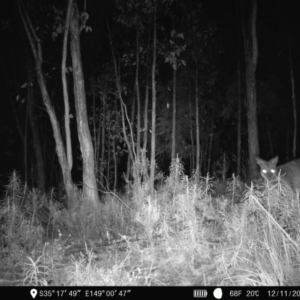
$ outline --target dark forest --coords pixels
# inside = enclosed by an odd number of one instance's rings
[[[174,225],[181,241],[193,244],[197,260],[202,260],[198,252],[200,243],[223,241],[226,245],[221,251],[228,251],[230,243],[238,244],[244,233],[248,241],[243,241],[246,250],[256,238],[252,234],[276,236],[283,243],[290,243],[283,254],[271,238],[268,242],[288,267],[283,278],[263,266],[252,266],[257,274],[270,273],[276,280],[257,278],[260,285],[299,285],[299,268],[287,261],[294,249],[299,250],[299,193],[300,187],[299,96],[300,68],[299,9],[296,1],[185,0],[59,0],[13,0],[0,10],[0,95],[0,189],[2,200],[0,224],[4,224],[0,246],[11,247],[15,242],[23,251],[18,258],[29,255],[16,240],[20,238],[15,230],[25,222],[36,235],[23,241],[31,250],[40,248],[46,236],[54,248],[57,241],[65,247],[66,240],[57,233],[71,234],[80,246],[96,237],[104,241],[97,249],[111,244],[111,240],[118,241],[120,234],[130,253],[134,244],[123,236],[132,237],[137,222],[149,248],[153,248],[158,234],[171,250],[170,256],[178,257],[178,265],[172,265],[171,269],[181,267],[193,250],[178,250],[168,233]],[[173,281],[167,275],[161,282],[165,285],[224,285],[253,285],[250,277],[244,281],[225,277],[231,272],[226,269],[219,279],[213,276],[207,281],[196,274],[201,268],[193,265],[194,272],[185,267],[186,280],[179,276]],[[50,285],[79,284],[73,279],[60,279],[52,274],[45,279]],[[133,285],[161,285],[154,277],[147,284],[146,275],[133,277]],[[34,284],[25,266],[22,284]],[[181,236],[187,229],[205,233],[201,236]],[[271,215],[277,226],[268,228],[264,214]],[[24,199],[16,206],[17,211],[8,213],[7,208],[17,199]],[[259,245],[272,266],[274,257],[263,246]],[[111,284],[126,285],[130,282],[123,278]],[[230,242],[229,231],[236,227],[234,238]],[[90,259],[92,254],[86,245],[84,250]],[[14,212],[23,217],[12,219]],[[157,259],[163,265],[166,256]],[[39,276],[36,285],[44,285]],[[144,256],[143,266],[150,267]],[[209,262],[217,269],[216,260]],[[243,261],[246,253],[239,253]],[[98,222],[91,216],[95,212]],[[102,280],[100,285],[110,285]]]

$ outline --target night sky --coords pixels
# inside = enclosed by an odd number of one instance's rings
[[[180,57],[187,64],[179,67],[177,73],[177,153],[183,160],[187,173],[190,173],[190,157],[188,153],[191,142],[189,135],[189,117],[188,112],[189,84],[186,79],[190,76],[190,97],[194,102],[194,69],[193,56],[199,55],[200,118],[202,122],[201,144],[204,152],[208,153],[209,137],[212,136],[211,153],[211,165],[203,168],[203,172],[213,172],[213,167],[225,151],[231,162],[230,173],[235,171],[234,157],[236,153],[237,121],[237,82],[238,48],[241,55],[242,98],[245,98],[245,61],[241,28],[236,0],[209,1],[174,1],[168,6],[161,5],[157,15],[158,33],[158,43],[168,48],[173,21],[178,32],[182,32],[184,37],[179,43],[186,46]],[[256,77],[257,81],[257,96],[260,157],[267,159],[279,154],[279,162],[282,163],[292,158],[293,110],[291,95],[291,72],[288,53],[288,43],[290,44],[292,64],[294,75],[298,117],[299,118],[300,47],[299,34],[300,22],[298,1],[272,1],[258,0],[257,31],[259,53]],[[0,184],[4,184],[13,170],[17,170],[24,180],[24,144],[20,136],[19,130],[27,134],[27,171],[29,177],[35,172],[32,135],[26,114],[27,80],[27,64],[25,50],[28,43],[17,8],[13,1],[7,1],[7,7],[0,10],[0,99]],[[135,53],[135,27],[129,28],[117,21],[120,11],[116,5],[123,1],[103,0],[86,0],[86,10],[89,15],[87,25],[92,28],[92,32],[81,32],[81,50],[87,96],[88,114],[92,116],[91,80],[105,77],[109,72],[114,79],[111,50],[108,39],[107,23],[110,25],[114,46],[118,58],[122,58],[125,54]],[[39,26],[43,39],[42,45],[44,62],[43,69],[47,76],[47,86],[63,130],[63,105],[61,75],[62,34],[53,40],[52,35],[55,18],[51,5],[61,12],[64,19],[67,1],[45,1],[23,1],[27,3],[38,4],[28,12],[35,26]],[[157,151],[157,165],[167,173],[170,162],[171,111],[166,108],[172,97],[172,67],[166,61],[163,53],[157,53]],[[48,185],[58,185],[59,170],[51,126],[41,98],[38,85],[35,85],[36,108],[48,178]],[[130,115],[132,95],[134,91],[134,65],[128,66],[123,62],[120,67],[122,80],[127,90],[124,97]],[[76,123],[74,118],[71,124],[74,160],[73,178],[76,183],[81,181],[80,152],[76,130]],[[244,157],[247,157],[247,143],[246,106],[242,105],[242,148]],[[201,2],[200,12],[194,15],[199,24],[198,35],[189,25],[187,19]],[[145,69],[141,67],[140,78],[143,114]],[[127,153],[119,156],[119,172],[125,172]],[[71,107],[71,113],[75,115],[72,80],[70,76],[69,88]],[[145,28],[141,37],[141,43],[147,46],[148,36],[148,22],[144,19]],[[78,0],[78,6],[82,12],[84,1]],[[122,152],[124,143],[120,142],[118,151]],[[21,126],[18,130],[16,119],[16,113]],[[71,65],[70,51],[66,65]],[[203,155],[203,160],[208,161],[208,154]],[[124,12],[124,16],[129,18],[132,14]],[[299,158],[300,143],[297,142]],[[151,111],[151,99],[148,110]],[[113,100],[109,100],[113,108]]]

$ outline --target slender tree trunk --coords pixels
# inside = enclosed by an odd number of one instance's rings
[[[127,170],[126,177],[127,175],[127,180],[131,180],[131,174],[132,176],[131,169],[131,165],[133,162],[133,157],[131,157],[130,152],[127,158]],[[133,125],[134,124],[135,108],[135,96],[134,94],[132,99],[131,114],[131,119],[130,123]],[[130,149],[134,150],[134,144],[133,144],[129,146],[132,148]]]
[[[24,139],[25,143],[24,144],[24,175],[26,184],[28,184],[28,160],[27,156],[28,138],[28,107],[27,105],[26,112],[25,122]]]
[[[108,135],[108,142],[107,151],[108,153],[107,158],[108,156],[107,161],[106,178],[106,186],[107,190],[110,190],[110,168],[111,152],[110,142],[111,138],[110,139],[111,135],[111,132],[109,132]]]
[[[96,155],[96,162],[95,160],[97,171],[96,169],[96,174],[99,175],[100,175],[101,171],[101,162],[100,158],[101,142],[101,131],[102,117],[100,112],[99,116],[99,120],[97,132],[97,145],[95,149]],[[104,106],[100,107],[100,111],[103,111],[103,107]],[[100,105],[102,104],[103,106],[103,101],[100,101]]]
[[[140,96],[139,77],[139,67],[140,63],[139,58],[139,47],[140,49],[139,42],[139,30],[137,25],[136,27],[136,74],[135,81],[136,89],[137,109],[137,134],[136,132],[137,137],[136,154],[137,158],[137,162],[139,165],[140,157],[140,150],[141,140],[140,136],[141,128],[141,109]],[[136,175],[136,179],[139,180],[138,175],[137,173]],[[139,170],[135,170],[136,173]]]
[[[196,171],[199,176],[200,174],[200,133],[199,114],[199,108],[198,83],[198,72],[197,59],[196,61],[196,67],[195,92],[195,97],[196,115]]]
[[[192,113],[191,98],[190,83],[190,79],[189,81],[188,90],[189,108],[189,117],[190,129],[191,147],[191,174],[193,169],[194,171],[195,165],[194,158],[194,139],[193,128]]]
[[[176,95],[176,85],[177,69],[173,67],[173,87],[172,102],[173,106],[172,125],[172,151],[171,158],[174,159],[175,159],[176,153],[176,119],[177,115],[176,108],[177,110]]]
[[[214,120],[214,111],[212,114],[212,118],[210,131],[209,138],[209,143],[208,158],[207,171],[209,174],[211,162],[212,142],[213,138]]]
[[[96,120],[96,97],[95,93],[96,93],[94,86],[92,91],[93,107],[93,133],[94,151],[94,158],[96,166],[96,168],[98,167],[97,164],[98,159],[97,154],[98,154],[97,143],[97,137]],[[96,177],[97,175],[97,170],[96,172]]]
[[[287,156],[288,156],[290,152],[289,148],[290,150],[289,146],[290,146],[289,142],[290,138],[290,126],[288,122],[287,121],[286,128],[287,126],[286,141],[286,150]]]
[[[48,113],[52,127],[56,144],[56,150],[58,157],[60,165],[62,169],[63,178],[68,200],[71,200],[73,195],[73,184],[69,168],[67,159],[58,121],[47,90],[45,78],[42,69],[42,62],[43,62],[41,45],[40,40],[37,36],[28,15],[26,10],[22,2],[18,2],[19,6],[19,11],[21,16],[22,22],[26,32],[31,48],[34,57],[37,75],[38,80],[44,104]]]
[[[144,181],[148,179],[149,177],[148,173],[147,158],[147,152],[148,132],[148,112],[149,94],[149,90],[148,73],[148,69],[147,67],[146,83],[145,94],[145,98],[144,117],[144,135],[143,142],[142,161],[143,165],[144,163],[143,174],[143,179]]]
[[[258,133],[257,116],[257,103],[256,96],[257,98],[256,87],[256,78],[255,78],[257,63],[258,53],[258,49],[256,31],[257,2],[256,0],[255,0],[249,2],[245,1],[243,3],[244,6],[242,12],[243,31],[245,52],[246,66],[246,76],[247,98],[247,111],[248,133],[248,140],[249,162],[250,176],[253,180],[258,174],[257,170],[255,157],[259,155]],[[250,4],[250,13],[248,18],[245,18],[245,7]]]
[[[116,126],[114,127],[113,138],[113,150],[114,168],[114,192],[116,191],[118,176],[117,160],[116,149],[116,134],[117,136],[116,130]],[[115,101],[115,110],[116,114],[115,114],[117,117],[117,101]],[[117,125],[117,120],[115,120],[115,121]]]
[[[241,94],[241,82],[240,78],[241,74],[240,69],[240,60],[239,58],[238,67],[238,118],[237,123],[238,121],[237,128],[237,175],[240,176],[241,176],[241,147],[242,129],[242,108],[241,101],[242,103]]]
[[[150,190],[152,191],[154,190],[155,168],[155,150],[156,146],[155,142],[156,138],[156,83],[155,79],[156,59],[156,49],[157,45],[156,28],[156,0],[154,0],[153,5],[154,3],[153,20],[153,52],[152,73],[152,122],[151,143],[151,153],[150,174]]]
[[[105,94],[104,93],[103,100],[103,110],[102,108],[103,114],[102,122],[101,142],[101,150],[100,175],[100,185],[102,189],[104,186],[104,181],[103,183],[104,177],[104,173],[105,149],[105,129],[106,123],[105,125],[106,107],[106,99],[107,95]]]
[[[71,140],[70,119],[70,113],[69,98],[67,85],[66,72],[67,47],[68,38],[70,21],[71,8],[73,4],[73,0],[69,0],[68,3],[67,13],[64,34],[63,46],[62,61],[62,72],[63,94],[64,101],[65,115],[65,123],[66,145],[66,151],[69,169],[71,173],[73,164],[72,147]]]
[[[238,16],[237,21],[237,27],[238,47],[238,65],[237,67],[238,95],[237,99],[238,103],[238,113],[237,111],[238,118],[237,123],[238,121],[237,128],[237,175],[241,177],[241,132],[242,126],[241,128],[242,118],[242,109],[241,100],[242,102],[241,95],[241,59],[240,38],[240,21],[239,23],[240,18]],[[238,0],[237,1],[237,15],[239,15],[239,5]]]
[[[113,143],[113,149],[114,165],[114,192],[116,191],[117,183],[117,182],[118,176],[117,178],[118,173],[117,162],[116,149],[115,145],[116,141],[115,143],[115,138],[114,136]]]
[[[96,206],[99,201],[95,172],[94,151],[88,123],[86,104],[86,100],[84,79],[82,67],[80,44],[79,15],[77,4],[72,5],[70,26],[71,32],[71,37],[70,41],[73,70],[75,104],[79,140],[83,161],[83,190],[88,200]]]
[[[146,66],[146,78],[145,95],[144,114],[144,130],[143,149],[144,149],[143,153],[146,155],[147,146],[148,138],[148,112],[149,94],[149,71],[148,64],[149,66],[150,48],[149,50],[150,46],[151,35],[150,30],[149,28],[148,41],[148,45],[147,49],[148,49],[147,53]]]
[[[146,80],[145,97],[144,115],[144,130],[143,147],[143,148],[146,153],[147,148],[148,136],[148,112],[149,94],[149,90],[148,75],[148,71],[147,73]]]
[[[133,161],[135,153],[134,148],[135,147],[131,147],[131,145],[128,139],[126,132],[125,117],[126,119],[130,130],[131,136],[132,145],[134,145],[133,136],[133,134],[131,124],[128,118],[127,109],[122,97],[122,92],[121,85],[120,76],[118,73],[117,63],[113,48],[113,46],[110,29],[108,25],[109,38],[112,54],[114,66],[116,78],[116,87],[118,92],[118,96],[120,101],[121,110],[122,122],[122,129],[124,137],[125,142],[127,146],[129,155]]]
[[[203,125],[202,126],[202,130],[200,126],[200,132],[202,132],[202,144],[200,138],[200,142],[202,146],[200,165],[200,167],[203,173],[206,174],[207,174],[208,171],[207,170],[208,164],[207,166],[208,160],[209,143],[210,137],[210,128],[208,123]],[[207,128],[205,128],[205,125],[206,125]],[[206,162],[206,164],[204,163],[202,162]]]
[[[146,79],[145,94],[144,113],[144,130],[143,145],[142,158],[141,158],[143,166],[143,181],[148,180],[149,176],[148,173],[147,158],[147,154],[148,132],[148,114],[149,94],[149,67],[148,69],[149,55],[150,51],[148,51],[147,50],[146,69]],[[148,50],[149,50],[150,40],[150,34],[149,32],[148,45]]]

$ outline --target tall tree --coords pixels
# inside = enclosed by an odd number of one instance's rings
[[[121,110],[122,128],[124,139],[128,150],[128,154],[133,162],[135,158],[135,154],[134,147],[130,146],[133,145],[133,134],[130,120],[129,120],[127,112],[127,108],[123,100],[122,92],[121,77],[117,64],[117,61],[113,45],[111,33],[109,26],[108,25],[109,41],[111,49],[114,67],[116,80],[115,79],[117,92],[120,103]],[[126,130],[126,120],[130,130],[131,142],[130,141],[127,135]]]
[[[191,173],[194,168],[195,168],[194,155],[194,133],[193,118],[192,109],[191,96],[190,79],[188,81],[188,91],[189,109],[189,123],[190,135],[191,143],[190,160],[190,167]]]
[[[47,87],[44,73],[42,67],[43,60],[42,51],[41,41],[36,32],[33,26],[26,9],[22,1],[18,1],[18,7],[22,22],[33,54],[38,81],[42,96],[43,101],[50,119],[54,135],[56,146],[56,150],[58,158],[62,171],[64,185],[67,195],[69,201],[72,197],[73,183],[68,163],[64,145],[63,140],[61,134],[59,123],[56,115],[55,110],[52,104]]]
[[[74,3],[71,10],[70,29],[71,35],[70,44],[73,69],[74,91],[76,114],[78,134],[83,162],[83,190],[88,200],[95,205],[98,203],[99,199],[96,180],[95,171],[94,152],[91,135],[89,130],[87,113],[85,87],[82,65],[80,43],[80,32],[83,27],[79,28],[79,14],[77,5]]]
[[[176,88],[177,70],[177,65],[173,67],[173,80],[172,85],[173,83],[172,90],[172,105],[173,109],[172,118],[172,145],[171,158],[174,159],[175,159],[176,151],[176,125],[177,113],[176,108],[177,110],[176,95]]]
[[[140,50],[139,37],[139,27],[137,22],[136,24],[136,64],[135,85],[136,90],[137,110],[137,128],[136,137],[137,135],[136,155],[137,163],[139,164],[140,159],[141,135],[141,107],[140,94],[139,77],[140,59],[139,54]],[[139,178],[138,174],[136,174],[135,179],[138,180]],[[136,168],[135,168],[134,172],[137,172]]]
[[[237,36],[238,50],[237,48],[238,53],[237,60],[238,58],[237,67],[237,71],[238,91],[238,95],[237,99],[238,103],[238,118],[237,123],[238,121],[237,128],[237,175],[240,176],[241,174],[241,148],[242,126],[242,122],[241,91],[241,58],[240,35],[241,37],[240,30],[240,19],[241,18],[237,17]],[[236,0],[236,9],[238,17],[240,12],[238,0]]]
[[[258,127],[257,122],[257,101],[256,78],[256,73],[258,54],[258,47],[256,30],[257,8],[257,0],[251,1],[242,1],[242,11],[241,15],[245,53],[246,69],[246,80],[247,102],[247,112],[248,134],[249,167],[251,180],[255,178],[257,174],[257,169],[256,164],[255,157],[260,155],[259,154]]]
[[[73,4],[73,0],[69,0],[68,3],[66,19],[64,31],[63,47],[62,56],[62,75],[63,93],[65,112],[64,120],[65,122],[66,145],[66,151],[69,169],[72,170],[73,161],[72,150],[71,138],[70,121],[70,110],[69,99],[67,83],[66,72],[67,49],[67,45],[69,32],[70,21],[71,9]]]
[[[199,112],[199,97],[198,78],[198,62],[196,58],[195,64],[196,68],[195,81],[195,98],[196,116],[195,114],[196,122],[196,174],[200,175],[200,131]]]
[[[153,3],[154,7],[153,12],[153,51],[152,72],[152,120],[151,141],[151,152],[150,173],[150,189],[152,190],[154,189],[155,167],[155,153],[156,153],[155,149],[156,145],[155,146],[156,132],[156,83],[155,79],[156,61],[156,49],[157,45],[156,18],[156,0],[154,0]]]
[[[100,168],[100,185],[102,189],[104,186],[104,176],[105,152],[105,145],[106,129],[105,131],[106,125],[106,101],[107,95],[106,90],[103,94],[102,101],[102,107],[103,115],[101,125],[101,149]],[[100,125],[100,120],[99,122],[99,127]],[[106,179],[109,180],[109,178]]]

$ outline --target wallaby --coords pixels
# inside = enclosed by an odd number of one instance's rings
[[[282,181],[283,181],[296,192],[299,193],[300,187],[300,159],[297,159],[282,165],[276,167],[278,160],[278,155],[270,160],[266,161],[260,158],[256,157],[256,163],[260,166],[261,172],[261,176],[268,182],[276,180],[279,174]]]

